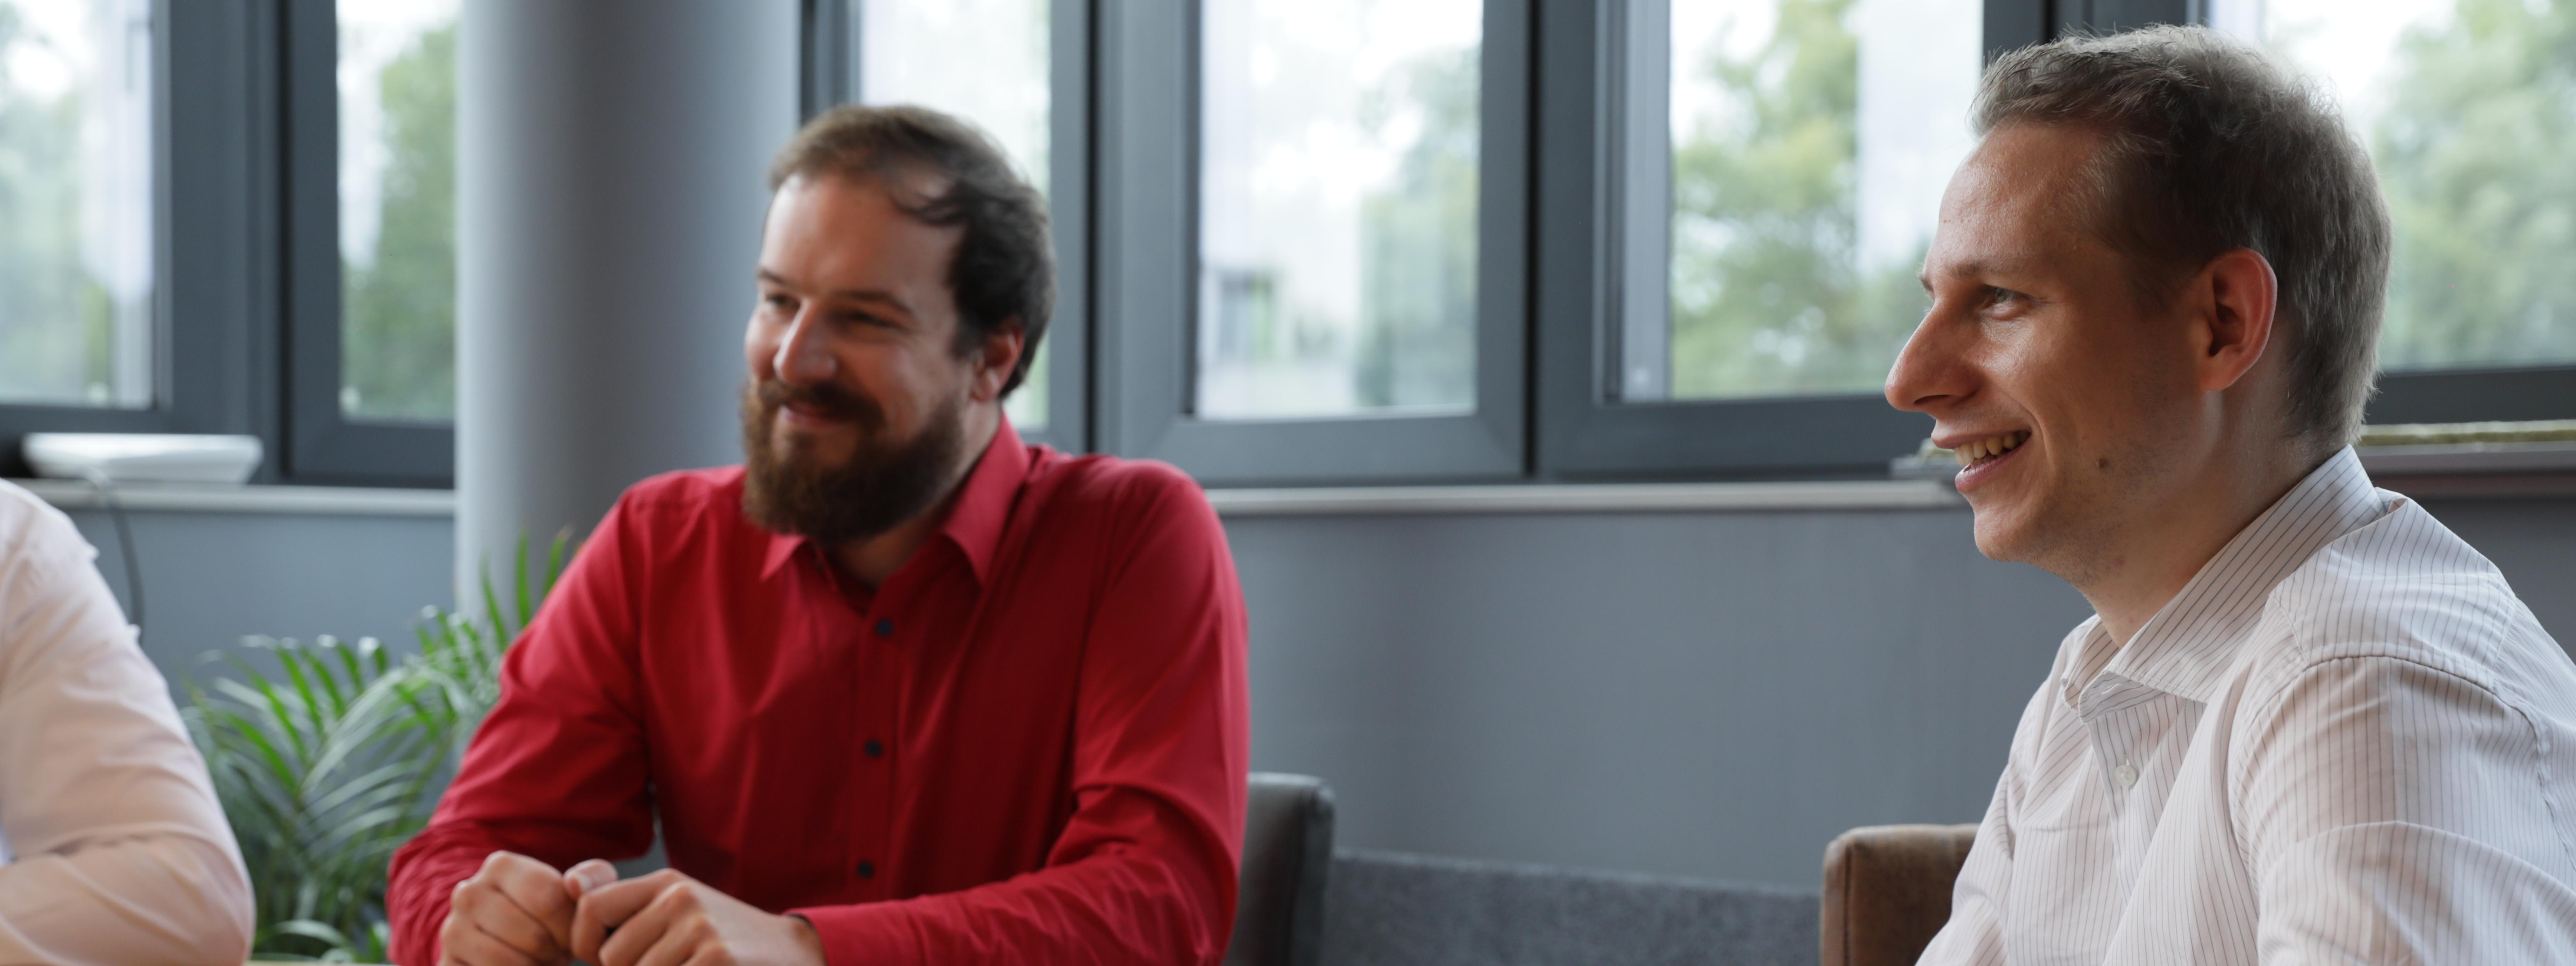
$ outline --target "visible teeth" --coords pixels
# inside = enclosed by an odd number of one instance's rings
[[[1963,443],[1952,451],[1962,467],[2007,453],[2027,441],[2030,435],[2028,431],[2017,431],[1996,436],[1983,438]]]

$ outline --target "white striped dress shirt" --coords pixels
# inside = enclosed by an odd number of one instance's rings
[[[2404,496],[2374,489],[2349,448],[2328,460],[2234,538],[2122,648],[2092,619],[2074,629],[2023,715],[1993,801],[1955,888],[1952,917],[1920,962],[1984,966],[2061,964],[2576,963],[2576,667],[2484,558]]]
[[[147,659],[92,561],[95,553],[64,515],[19,487],[0,481],[0,864],[0,964],[64,966],[239,966],[251,945],[254,895],[203,759],[186,734],[161,675]]]

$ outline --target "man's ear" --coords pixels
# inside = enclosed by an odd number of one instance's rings
[[[1020,318],[1013,316],[994,326],[985,334],[975,352],[975,369],[972,395],[977,402],[990,402],[1000,398],[1025,349],[1025,330]]]
[[[2198,305],[2195,337],[2199,350],[2197,362],[2199,389],[2210,392],[2221,391],[2236,385],[2262,359],[2274,335],[2277,312],[2277,278],[2267,259],[2251,249],[2237,248],[2219,255],[2204,268],[2189,299]]]

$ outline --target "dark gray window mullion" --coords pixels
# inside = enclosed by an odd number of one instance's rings
[[[276,63],[282,82],[284,233],[283,251],[285,325],[284,472],[295,482],[347,485],[397,485],[445,488],[452,485],[455,447],[452,424],[352,420],[342,411],[344,308],[339,234],[338,125],[338,18],[335,0],[277,0],[283,26]]]

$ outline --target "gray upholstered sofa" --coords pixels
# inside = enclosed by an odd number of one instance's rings
[[[1786,966],[1818,963],[1818,892],[1683,878],[1600,872],[1345,849],[1336,851],[1330,875],[1321,958],[1324,966],[1536,966],[1543,964]]]

